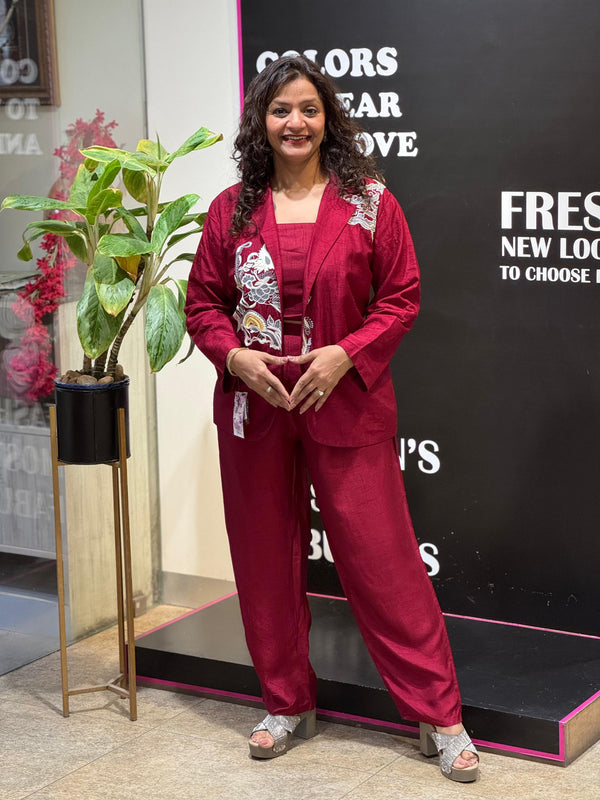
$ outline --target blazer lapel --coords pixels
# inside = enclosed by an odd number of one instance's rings
[[[336,181],[330,180],[325,189],[320,205],[313,233],[304,280],[303,293],[303,304],[306,308],[316,276],[330,250],[343,231],[356,207],[339,196]]]
[[[254,220],[257,226],[260,236],[270,255],[275,269],[276,277],[279,289],[279,295],[282,299],[283,281],[283,276],[276,222],[273,204],[271,187],[267,187],[267,189],[264,200],[260,207],[254,213]]]

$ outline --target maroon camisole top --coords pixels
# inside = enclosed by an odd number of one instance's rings
[[[280,252],[282,263],[283,284],[282,289],[282,308],[284,322],[302,322],[303,279],[314,227],[314,223],[286,223],[277,225]]]

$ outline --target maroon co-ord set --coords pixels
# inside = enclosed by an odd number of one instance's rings
[[[310,614],[306,597],[306,574],[310,535],[310,503],[308,473],[313,484],[339,577],[371,656],[403,718],[449,727],[461,720],[461,701],[444,621],[412,531],[396,444],[396,406],[389,361],[418,313],[419,271],[405,218],[394,196],[377,181],[368,182],[368,198],[340,194],[333,180],[326,187],[315,223],[277,225],[270,190],[253,217],[256,229],[234,238],[229,232],[239,186],[226,190],[212,203],[189,281],[186,310],[191,337],[218,369],[213,411],[218,433],[226,522],[247,642],[261,684],[266,708],[273,715],[295,715],[316,706],[316,679],[308,658]],[[294,355],[330,344],[340,344],[354,363],[318,412],[276,409],[225,369],[227,353],[242,345],[277,355]],[[291,361],[273,370],[290,392],[305,368]]]

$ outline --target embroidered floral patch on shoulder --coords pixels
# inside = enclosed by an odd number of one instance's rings
[[[372,181],[366,185],[367,198],[352,194],[344,195],[344,199],[356,206],[356,209],[349,220],[348,224],[355,225],[359,225],[371,232],[372,238],[375,232],[378,208],[381,196],[385,188],[383,184],[377,181]]]

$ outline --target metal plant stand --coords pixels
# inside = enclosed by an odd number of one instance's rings
[[[58,444],[55,406],[50,406],[50,428],[53,482],[59,620],[63,713],[65,717],[69,717],[69,696],[107,690],[129,700],[129,716],[132,721],[137,720],[136,675],[134,636],[134,613],[132,579],[127,470],[127,456],[125,408],[117,408],[118,419],[119,461],[107,463],[112,470],[114,525],[119,659],[119,676],[104,684],[79,688],[69,689],[66,634],[65,595],[58,467],[70,465],[58,460]],[[128,651],[126,656],[125,621],[127,628]]]

